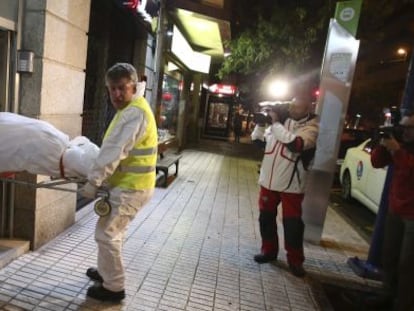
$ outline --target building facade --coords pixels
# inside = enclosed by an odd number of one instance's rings
[[[22,1],[6,0],[1,2],[0,17],[1,53],[8,56],[1,59],[1,82],[2,88],[1,111],[10,111],[47,121],[72,137],[81,134],[86,61],[90,5],[89,0],[57,1]],[[23,186],[10,187],[2,185],[2,234],[9,237],[15,237],[30,240],[32,249],[37,248],[57,235],[74,222],[75,217],[76,195],[68,192],[39,189]],[[46,177],[22,174],[18,177],[36,185]],[[75,185],[67,187],[74,189]]]
[[[99,145],[106,127],[113,113],[106,93],[104,77],[106,70],[116,62],[131,62],[137,69],[139,74],[147,77],[146,96],[156,115],[160,129],[164,127],[162,120],[169,118],[170,123],[167,128],[177,139],[182,149],[189,141],[198,139],[201,85],[209,79],[210,70],[204,71],[190,66],[172,50],[172,38],[169,32],[176,26],[187,42],[193,54],[199,53],[211,56],[211,67],[217,66],[223,56],[223,36],[229,37],[229,25],[230,7],[227,1],[147,1],[146,9],[152,5],[152,12],[143,12],[135,8],[125,7],[125,4],[142,5],[141,1],[99,0],[2,0],[0,4],[0,85],[0,111],[7,111],[47,121],[72,138],[83,134]],[[30,249],[36,249],[48,242],[74,223],[78,199],[76,193],[17,185],[0,181],[0,239],[21,239],[30,241]],[[185,15],[194,15],[200,21],[204,20],[215,25],[221,46],[211,48],[198,40],[202,36],[189,33],[192,26],[185,21]],[[18,173],[15,178],[34,185],[46,180],[47,176]],[[77,184],[66,184],[67,189],[73,191],[77,189]],[[171,109],[171,117],[167,116],[167,103]]]

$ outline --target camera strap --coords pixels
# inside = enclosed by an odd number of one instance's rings
[[[302,152],[297,158],[295,161],[292,173],[289,182],[287,186],[283,191],[287,190],[291,185],[295,176],[296,174],[299,184],[301,184],[301,180],[298,168],[298,164],[301,160],[304,170],[307,171],[316,151],[316,148],[312,148]]]
[[[291,185],[296,174],[299,184],[301,184],[301,181],[298,169],[297,168],[298,164],[301,159],[300,155],[299,155],[295,162],[292,173],[291,174],[290,179],[287,186],[286,187],[282,192],[288,189]]]

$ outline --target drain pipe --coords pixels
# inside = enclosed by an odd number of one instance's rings
[[[160,100],[162,91],[163,71],[163,62],[165,41],[167,16],[166,7],[166,0],[160,0],[158,23],[156,35],[155,61],[153,82],[152,87],[152,91],[150,105],[156,115],[159,113],[157,111],[158,107],[158,101]]]

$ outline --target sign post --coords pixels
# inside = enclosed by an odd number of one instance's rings
[[[356,37],[357,30],[360,14],[362,4],[362,0],[355,0],[351,1],[338,2],[336,8],[334,17],[338,23],[345,29],[354,37]]]
[[[323,61],[321,74],[320,91],[316,111],[320,119],[320,128],[313,167],[309,173],[308,181],[303,204],[303,219],[305,223],[305,239],[312,242],[319,244],[320,242],[329,201],[330,192],[336,169],[336,163],[340,142],[340,138],[348,105],[359,46],[359,41],[355,39],[354,35],[359,18],[361,0],[338,2],[336,13],[338,19],[331,19]]]

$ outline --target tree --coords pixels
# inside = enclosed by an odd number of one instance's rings
[[[333,1],[313,1],[313,4],[299,5],[301,1],[263,1],[256,6],[257,12],[248,11],[248,17],[243,16],[235,22],[239,32],[232,41],[226,43],[227,48],[231,51],[231,55],[225,59],[218,73],[219,78],[224,79],[236,75],[238,84],[242,93],[247,93],[258,100],[267,98],[264,91],[265,82],[273,77],[283,75],[284,77],[301,81],[298,77],[310,72],[314,74],[312,67],[319,68],[322,59],[324,42],[321,38],[327,28],[329,14],[325,13],[332,10]],[[240,0],[239,5],[244,3]],[[244,9],[239,12],[246,12]],[[316,73],[320,73],[317,68]]]
[[[404,89],[408,65],[408,61],[399,60],[396,51],[398,47],[404,47],[409,56],[412,52],[414,29],[411,24],[414,19],[414,0],[364,0],[361,12],[357,36],[360,41],[359,52],[356,67],[356,74],[354,78],[348,110],[348,116],[359,114],[363,116],[361,121],[369,121],[373,124],[380,125],[384,120],[383,109],[400,105]]]

